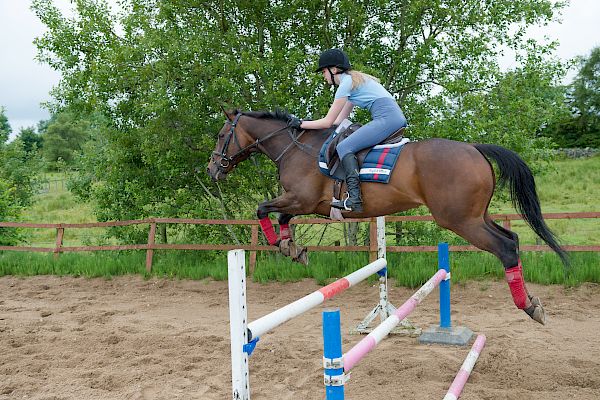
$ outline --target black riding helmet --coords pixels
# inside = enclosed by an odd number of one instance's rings
[[[318,67],[315,72],[320,72],[323,68],[337,67],[345,71],[351,69],[351,65],[348,57],[342,50],[338,49],[327,49],[320,55]]]

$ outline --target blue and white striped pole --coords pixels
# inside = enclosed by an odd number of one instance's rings
[[[451,329],[451,317],[450,294],[450,276],[449,249],[448,243],[438,243],[438,269],[443,269],[447,272],[446,277],[439,285],[440,297],[440,328]]]
[[[326,400],[344,400],[344,388],[345,378],[342,360],[342,352],[341,331],[340,312],[339,308],[330,308],[324,310],[322,314],[323,318],[323,330],[324,352],[323,363],[324,361],[324,380],[326,391]]]

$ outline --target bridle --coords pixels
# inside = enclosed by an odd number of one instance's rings
[[[237,160],[243,157],[253,149],[258,147],[263,143],[269,139],[286,130],[293,140],[274,161],[277,163],[294,144],[304,151],[303,147],[310,147],[299,142],[298,139],[303,135],[305,131],[303,131],[297,136],[293,134],[287,126],[274,131],[261,138],[256,139],[254,142],[243,148],[241,146],[235,133],[235,129],[241,116],[245,114],[242,112],[238,112],[232,121],[230,121],[230,128],[221,151],[213,151],[211,157],[212,161],[217,165],[217,167],[221,173],[227,173],[227,169],[231,165],[237,164]],[[240,150],[231,156],[227,156],[227,150],[232,139]],[[219,162],[215,161],[215,156],[220,156],[221,158]]]

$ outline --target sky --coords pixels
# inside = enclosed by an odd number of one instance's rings
[[[30,9],[31,0],[0,0],[0,106],[3,106],[13,131],[12,138],[23,128],[37,125],[38,121],[49,118],[49,112],[40,104],[50,100],[49,90],[60,81],[60,74],[54,71],[48,65],[42,65],[35,60],[36,50],[33,40],[44,33],[44,26]],[[600,46],[600,0],[571,0],[570,5],[563,12],[560,22],[556,22],[544,27],[534,27],[529,30],[529,36],[541,40],[558,40],[560,44],[555,55],[564,60],[577,56],[585,56],[595,47]],[[68,9],[70,2],[66,0],[53,1],[62,9]],[[506,69],[511,67],[511,61],[509,57],[500,61]]]

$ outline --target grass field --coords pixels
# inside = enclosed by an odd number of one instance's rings
[[[227,261],[225,252],[204,253],[184,251],[177,252],[157,251],[155,257],[152,274],[148,274],[145,269],[145,252],[128,252],[68,253],[56,258],[49,254],[0,252],[0,276],[7,275],[29,276],[36,275],[66,275],[110,278],[116,276],[131,274],[139,274],[147,277],[156,276],[177,279],[202,279],[210,277],[217,280],[227,279]],[[260,282],[276,281],[287,282],[307,278],[313,278],[322,285],[344,276],[368,263],[368,253],[311,253],[309,267],[297,264],[277,254],[259,254],[253,280]],[[557,256],[551,253],[528,252],[522,255],[526,281],[544,284],[563,284],[571,286],[584,282],[600,283],[600,253],[571,253],[572,267],[564,269]],[[437,268],[437,253],[391,253],[387,256],[389,264],[389,276],[400,286],[419,287],[434,274]],[[452,280],[455,284],[475,279],[504,279],[503,267],[496,258],[486,253],[451,253]]]
[[[113,253],[109,252],[63,254],[56,260],[53,255],[9,252],[0,253],[0,275],[24,275],[47,274],[109,277],[124,274],[145,274],[145,251]],[[556,161],[553,169],[538,175],[536,179],[543,212],[600,211],[600,156],[588,159]],[[260,254],[253,279],[263,282],[271,280],[288,281],[311,277],[322,283],[346,274],[352,269],[365,264],[368,257],[367,253],[344,254],[340,253],[311,253],[311,265],[307,268],[294,264],[277,255]],[[523,258],[527,280],[540,283],[560,283],[571,285],[583,282],[600,282],[600,257],[598,253],[572,253],[573,268],[565,272],[554,253],[524,253]],[[95,222],[92,205],[78,202],[61,182],[65,177],[57,174],[47,176],[51,183],[47,191],[39,194],[34,205],[24,213],[24,220],[29,222],[66,223]],[[152,275],[186,279],[226,278],[225,252],[210,252],[158,251],[155,256]],[[415,287],[427,280],[436,268],[436,255],[432,253],[388,254],[390,265],[390,275],[398,284]],[[457,253],[452,255],[454,282],[489,277],[503,278],[502,266],[494,257],[485,253]],[[576,220],[546,221],[565,244],[591,245],[600,243],[600,220]],[[65,231],[64,246],[106,243],[104,228],[91,229],[69,229]],[[311,228],[302,232],[301,243],[312,242],[323,236],[323,244],[330,244],[343,237],[342,225],[332,226],[326,233],[323,226]],[[31,246],[54,246],[56,234],[55,229],[27,229],[25,233]],[[536,244],[534,233],[522,221],[514,221],[511,228],[519,234],[522,244]],[[494,200],[490,208],[491,213],[515,213],[509,201]],[[388,243],[395,244],[393,236],[388,234]],[[433,224],[424,222],[419,227]],[[447,236],[452,243],[452,233]]]

